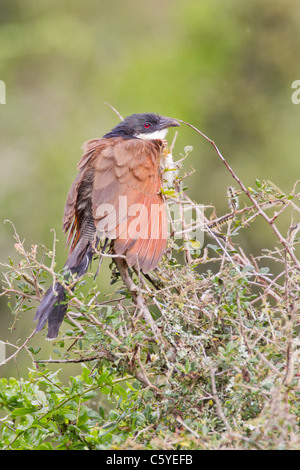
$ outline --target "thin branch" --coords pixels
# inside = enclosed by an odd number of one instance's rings
[[[115,114],[119,117],[122,122],[124,119],[117,109],[114,107],[108,102],[104,102],[104,104],[109,106]]]
[[[228,432],[232,433],[232,429],[222,409],[221,402],[218,396],[217,391],[215,379],[215,374],[216,370],[211,364],[209,365],[210,371],[211,383],[212,389],[212,393],[214,401],[216,405],[216,407],[217,413],[219,417],[223,422]]]
[[[6,359],[1,362],[0,361],[0,366],[4,365],[17,356],[22,349],[26,348],[26,347],[28,343],[34,335],[35,333],[35,329],[28,337],[20,347],[16,347],[16,346],[9,344],[11,343],[5,343],[8,344],[16,348],[16,349],[15,353],[14,353]]]
[[[128,267],[126,263],[123,259],[119,257],[115,257],[115,262],[125,285],[129,291],[132,297],[133,301],[136,305],[141,311],[145,320],[151,328],[155,338],[158,341],[161,337],[161,333],[159,328],[154,321],[145,301],[139,290],[135,284],[130,276],[128,271]]]
[[[293,250],[289,246],[286,239],[282,236],[277,227],[272,220],[263,210],[257,200],[252,196],[250,191],[246,188],[244,184],[231,167],[223,156],[219,149],[213,140],[208,137],[198,129],[194,126],[182,120],[177,120],[183,123],[192,128],[209,142],[214,148],[217,154],[232,176],[239,185],[244,193],[246,194],[256,208],[258,212],[266,221],[271,227],[273,231],[281,243],[285,248],[294,262],[297,269],[300,270],[300,264]]]

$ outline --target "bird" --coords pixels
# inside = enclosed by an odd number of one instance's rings
[[[121,121],[101,138],[97,138],[87,141],[83,146],[83,154],[78,164],[78,173],[69,190],[63,216],[63,231],[68,234],[69,254],[63,269],[64,281],[76,280],[86,273],[96,252],[96,247],[103,242],[105,247],[111,241],[111,249],[115,256],[124,256],[128,267],[134,267],[146,274],[157,267],[165,251],[167,242],[167,218],[164,198],[161,191],[162,183],[162,170],[160,164],[165,146],[165,139],[169,128],[180,126],[178,120],[153,113],[140,113],[130,115]],[[48,321],[47,340],[56,339],[68,307],[65,289],[61,283],[57,282],[48,289],[37,308],[34,320],[38,322],[35,331],[41,331]]]

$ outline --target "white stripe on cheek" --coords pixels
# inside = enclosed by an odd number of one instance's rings
[[[146,133],[136,134],[135,137],[142,139],[150,140],[154,140],[158,139],[160,140],[164,140],[168,132],[168,129],[163,129],[150,133]]]

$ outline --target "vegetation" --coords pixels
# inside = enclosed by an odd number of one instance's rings
[[[261,449],[300,449],[299,420],[299,264],[297,252],[299,224],[292,218],[300,209],[297,182],[287,195],[265,181],[256,180],[252,188],[246,187],[228,164],[214,143],[210,141],[238,187],[229,186],[227,195],[229,212],[220,217],[212,206],[202,208],[200,217],[199,208],[185,193],[186,174],[179,168],[174,187],[165,192],[170,205],[176,203],[180,209],[173,224],[168,250],[158,271],[148,279],[133,270],[128,271],[122,260],[112,258],[110,272],[115,291],[103,301],[92,273],[83,277],[73,291],[67,286],[71,304],[65,321],[66,329],[54,343],[51,355],[46,357],[41,346],[32,346],[34,331],[20,344],[14,345],[14,352],[2,362],[15,361],[24,350],[32,361],[26,376],[0,379],[0,449],[7,449]],[[16,322],[22,315],[28,317],[42,295],[47,280],[63,279],[55,264],[56,235],[52,250],[36,245],[27,248],[14,228],[15,243],[18,259],[4,264],[5,287],[1,296],[9,297],[9,305]],[[242,248],[242,234],[259,217],[274,236],[274,245],[253,256]],[[65,382],[61,377],[61,368],[68,368],[74,363],[82,365],[80,371]],[[205,239],[204,246],[189,235],[200,222]],[[187,226],[183,216],[186,207],[194,211],[195,217],[191,227]]]
[[[299,105],[292,104],[293,82],[299,79],[300,16],[298,0],[246,1],[154,0],[150,1],[59,0],[37,1],[2,0],[0,20],[0,79],[6,86],[6,105],[0,104],[1,144],[0,278],[3,289],[0,294],[1,339],[6,345],[6,359],[0,341],[0,445],[2,449],[74,448],[137,449],[299,449],[299,237],[299,187],[295,181],[299,176]],[[216,147],[183,124],[176,142],[177,161],[185,157],[184,146],[188,143],[195,148],[184,161],[187,176],[180,169],[175,187],[164,190],[171,206],[179,206],[169,247],[159,271],[153,274],[153,282],[125,269],[114,260],[104,258],[97,280],[93,279],[99,260],[70,294],[70,308],[59,338],[54,344],[46,341],[41,333],[34,335],[32,319],[42,293],[60,273],[67,256],[61,230],[61,215],[68,189],[74,177],[83,141],[103,135],[116,124],[117,118],[104,103],[112,102],[124,116],[137,112],[154,112],[191,122],[217,141],[228,158],[224,159]],[[205,241],[179,227],[183,207],[190,207]],[[13,220],[15,243],[13,247],[11,223],[2,224],[5,219]],[[181,230],[181,240],[174,235]]]

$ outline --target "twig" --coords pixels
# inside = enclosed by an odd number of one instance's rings
[[[43,359],[35,360],[36,363],[77,363],[88,362],[101,359],[103,357],[108,357],[104,352],[96,354],[96,355],[83,358],[82,357],[78,358],[57,359]]]
[[[186,424],[180,417],[181,416],[178,416],[175,418],[178,423],[186,429],[198,439],[200,439],[200,437],[196,431],[195,431]]]
[[[137,288],[129,274],[127,265],[123,258],[115,257],[115,262],[125,285],[129,291],[135,304],[142,312],[143,316],[145,320],[151,328],[155,338],[157,340],[161,337],[161,333],[159,328],[154,321],[145,301],[141,294],[140,290]]]
[[[183,123],[192,128],[210,143],[214,148],[217,154],[230,173],[234,179],[238,183],[242,190],[248,197],[256,208],[258,212],[266,221],[271,227],[273,231],[292,259],[297,269],[300,270],[300,264],[292,249],[288,245],[287,241],[281,234],[271,218],[265,213],[255,198],[251,195],[250,191],[246,188],[244,184],[236,174],[224,157],[213,140],[208,137],[198,129],[194,126],[182,120],[177,120]]]
[[[35,329],[28,337],[20,347],[17,347],[13,345],[10,346],[14,346],[16,349],[15,353],[14,353],[6,359],[1,362],[0,365],[0,366],[4,365],[9,361],[17,356],[20,351],[25,348],[30,340],[34,335],[35,333]],[[7,344],[9,344],[8,342]]]
[[[223,422],[228,432],[232,433],[232,429],[222,409],[221,403],[218,396],[217,391],[215,379],[215,374],[216,370],[211,364],[209,365],[210,371],[211,383],[212,389],[212,393],[214,401],[216,405],[216,407],[217,413],[219,417]]]
[[[121,115],[116,108],[115,108],[108,102],[104,102],[104,104],[109,106],[116,114],[120,119],[122,122],[124,119]]]

